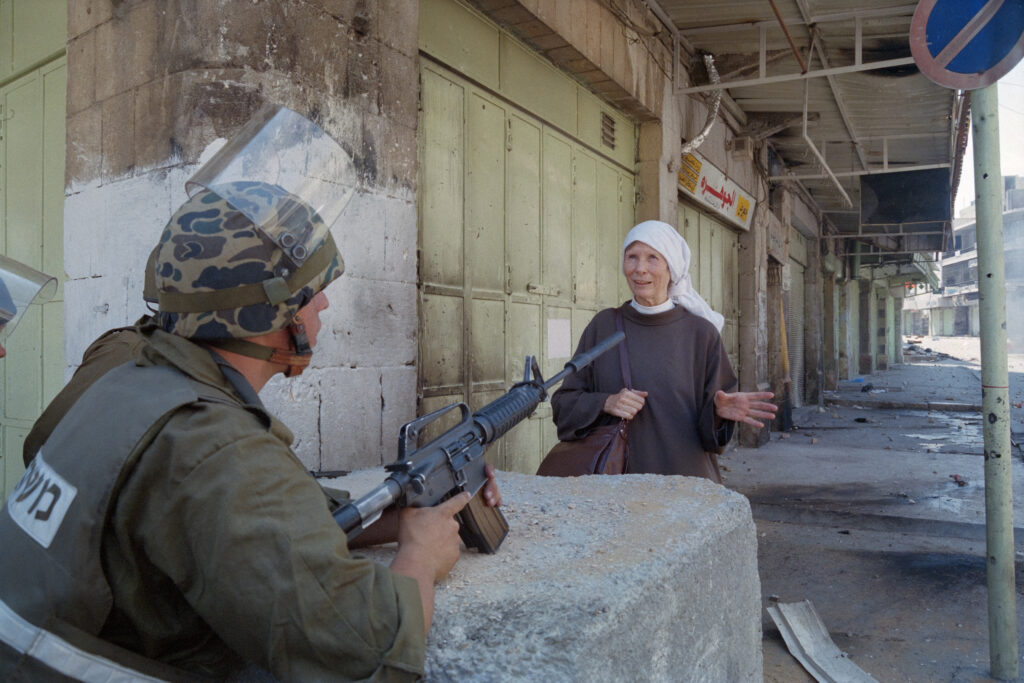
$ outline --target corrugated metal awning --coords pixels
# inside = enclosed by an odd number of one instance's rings
[[[911,56],[909,42],[910,22],[917,4],[888,0],[735,0],[648,0],[647,4],[672,27],[683,65],[676,83],[679,95],[705,98],[719,88],[742,114],[743,130],[736,133],[767,141],[781,165],[772,171],[771,181],[802,186],[840,239],[861,241],[881,262],[889,252],[895,261],[905,261],[907,254],[942,251],[952,232],[948,221],[924,224],[906,223],[887,231],[867,230],[861,215],[862,179],[898,172],[945,169],[950,182],[944,197],[950,211],[959,174],[959,156],[966,139],[966,103],[957,91],[940,87],[921,75]],[[712,84],[703,70],[702,55],[713,54],[721,84]]]

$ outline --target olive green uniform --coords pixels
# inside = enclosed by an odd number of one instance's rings
[[[101,540],[102,565],[113,594],[113,606],[98,637],[127,649],[200,675],[222,676],[251,662],[283,680],[414,680],[423,670],[425,630],[417,583],[370,561],[350,557],[344,535],[333,519],[323,492],[290,450],[292,433],[263,409],[251,388],[237,375],[230,382],[207,349],[187,340],[148,326],[141,328],[142,347],[136,349],[139,365],[168,365],[230,400],[226,402],[196,402],[179,409],[148,444],[113,498],[112,511]]]

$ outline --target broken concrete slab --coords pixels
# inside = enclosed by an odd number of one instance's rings
[[[602,476],[560,479],[499,472],[498,477],[511,532],[495,556],[465,552],[448,578],[437,587],[434,622],[428,638],[426,681],[504,681],[762,681],[761,610],[755,531],[747,498],[704,479],[650,475]],[[367,476],[364,472],[330,481],[331,485],[362,493],[356,482]],[[388,564],[394,549],[382,548],[363,553]],[[383,479],[379,470],[370,478],[375,484]]]

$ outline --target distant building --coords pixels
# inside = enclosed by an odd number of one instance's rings
[[[937,290],[909,295],[904,299],[904,330],[909,334],[939,336],[978,336],[980,331],[980,318],[978,304],[978,281],[977,226],[974,203],[960,212],[954,223],[953,240],[949,250],[940,257],[941,283]],[[1004,180],[1003,225],[1005,273],[1007,292],[1007,309],[1024,296],[1024,176],[1006,176]],[[1024,349],[1024,321],[1019,316],[1007,314],[1008,338]],[[924,287],[913,285],[915,290],[920,291]]]

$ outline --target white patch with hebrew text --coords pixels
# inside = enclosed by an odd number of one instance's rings
[[[48,548],[60,527],[69,508],[77,493],[77,489],[69,483],[48,465],[44,462],[41,451],[35,458],[8,498],[7,503],[8,513],[18,525],[44,548]]]

